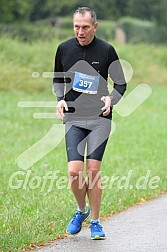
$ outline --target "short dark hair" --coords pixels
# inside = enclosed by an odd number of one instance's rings
[[[83,15],[87,12],[89,12],[91,16],[92,24],[93,24],[97,22],[96,14],[93,10],[88,7],[78,7],[78,9],[74,12],[73,17],[78,13],[82,15]]]

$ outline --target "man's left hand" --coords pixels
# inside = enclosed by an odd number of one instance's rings
[[[104,96],[101,98],[101,102],[102,100],[105,104],[105,105],[102,109],[103,112],[104,110],[103,115],[103,116],[107,116],[110,112],[111,102],[111,98],[108,96]]]

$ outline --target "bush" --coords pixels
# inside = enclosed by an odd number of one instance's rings
[[[39,26],[32,24],[19,24],[15,23],[17,24],[0,24],[0,35],[3,36],[3,35],[7,35],[13,38],[17,38],[16,37],[23,41],[28,42],[30,42],[34,40],[49,40],[55,36],[56,34],[55,28],[48,26]]]
[[[4,24],[0,23],[0,36],[6,35],[6,34],[10,37],[19,39],[26,42],[31,42],[35,40],[49,41],[50,39],[65,40],[74,36],[73,29],[73,22],[71,17],[64,17],[66,18],[59,17],[55,17],[55,18],[37,21],[33,23],[24,23]],[[116,28],[121,28],[125,33],[127,42],[132,43],[146,42],[147,43],[165,43],[167,40],[167,30],[165,26],[158,26],[158,25],[148,21],[144,21],[137,19],[129,17],[122,17],[118,22],[99,20],[99,25],[97,30],[96,35],[101,38],[108,41],[114,40],[115,36]]]
[[[58,28],[64,29],[68,30],[66,29],[69,29],[73,30],[73,21],[72,17],[62,17],[64,18],[61,17],[59,18],[57,18],[57,22]]]
[[[166,26],[159,26],[158,23],[155,27],[154,42],[159,43],[166,43],[167,41],[167,31]]]
[[[108,40],[113,40],[115,35],[116,24],[112,21],[109,21],[99,20],[98,24],[98,28],[96,33],[98,37],[100,37],[101,38],[110,41]]]
[[[149,43],[165,43],[167,40],[167,31],[166,27],[161,25],[161,26],[155,23],[148,21],[146,21],[130,17],[122,17],[118,22],[118,27],[124,30],[126,37],[127,42],[134,43],[144,42]]]
[[[121,18],[118,23],[119,28],[123,29],[126,35],[126,38],[127,42],[135,43],[144,42],[149,42],[147,43],[153,42],[155,35],[155,27],[154,23],[148,21],[144,21],[137,19],[129,17],[123,17],[125,18]]]
[[[66,39],[72,36],[73,36],[73,29],[68,29],[51,26],[45,24],[41,25],[37,24],[21,24],[23,25],[13,24],[15,25],[0,24],[0,36],[2,37],[7,35],[7,37],[16,38],[22,41],[27,42],[32,42],[37,40],[48,41],[53,39],[62,40]]]

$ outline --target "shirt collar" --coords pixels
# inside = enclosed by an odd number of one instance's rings
[[[90,41],[92,42],[87,45],[83,45],[85,46],[80,45],[80,44],[77,39],[76,37],[76,41],[77,45],[83,48],[87,48],[91,46],[93,43],[94,45],[95,39],[96,41],[96,36],[95,35],[92,41]]]

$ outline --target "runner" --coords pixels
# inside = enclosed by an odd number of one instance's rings
[[[105,234],[100,223],[99,217],[102,193],[102,186],[100,174],[101,163],[111,128],[112,108],[120,99],[123,95],[126,89],[126,85],[120,63],[119,64],[118,56],[113,46],[95,36],[95,34],[98,24],[96,18],[96,13],[88,7],[81,7],[76,10],[73,17],[75,39],[74,37],[62,43],[58,46],[55,58],[55,65],[54,69],[55,75],[53,80],[54,90],[58,100],[57,109],[57,117],[65,122],[66,136],[66,149],[68,161],[68,166],[69,182],[78,207],[73,216],[72,220],[68,224],[66,232],[73,235],[79,233],[82,227],[82,223],[91,215],[90,229],[91,233],[91,239],[105,239]],[[109,74],[114,83],[114,90],[109,95],[107,80]],[[86,165],[86,170],[87,180],[83,177],[84,167],[84,160]],[[86,194],[88,196],[89,206],[86,202]],[[63,79],[60,76],[60,71],[62,74]],[[86,151],[86,158],[84,156]]]

